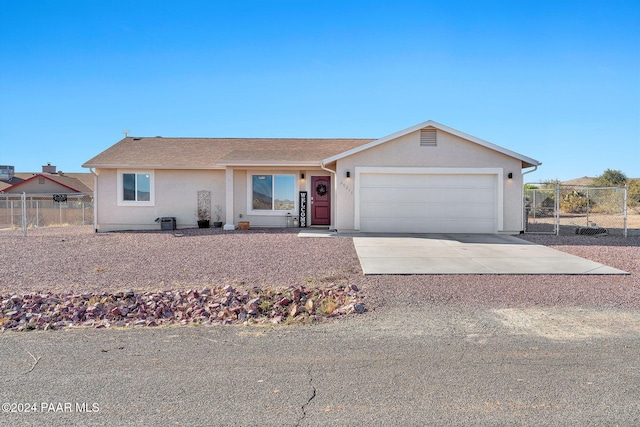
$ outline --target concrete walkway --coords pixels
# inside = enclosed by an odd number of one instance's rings
[[[623,271],[572,255],[506,235],[446,234],[412,235],[384,235],[363,234],[352,237],[363,271],[365,275],[382,274],[572,274],[588,274],[592,275],[609,274],[629,274]]]

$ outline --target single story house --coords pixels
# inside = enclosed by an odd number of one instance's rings
[[[517,233],[523,230],[522,209],[523,170],[541,165],[538,161],[430,120],[378,139],[186,138],[140,137],[128,136],[82,165],[95,175],[95,231],[158,229],[157,218],[175,216],[178,229],[196,227],[199,194],[209,194],[212,213],[218,211],[226,230],[235,229],[239,221],[249,221],[252,227],[286,227],[294,216],[301,226],[320,226],[342,231],[431,233]]]

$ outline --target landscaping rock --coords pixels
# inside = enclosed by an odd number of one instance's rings
[[[132,289],[112,294],[76,294],[32,293],[21,295],[0,295],[0,330],[26,331],[36,329],[45,330],[69,327],[88,327],[97,328],[159,326],[176,323],[185,324],[197,323],[204,325],[266,323],[279,324],[290,318],[311,322],[351,313],[364,313],[366,309],[360,297],[356,286],[340,286],[332,283],[325,288],[307,288],[300,286],[281,288],[253,288],[249,290],[236,290],[230,285],[221,288],[181,291],[163,291],[136,293]],[[329,300],[338,308],[329,313],[315,313]],[[310,316],[299,316],[306,312]]]
[[[315,311],[315,304],[314,300],[310,299],[308,299],[305,304],[305,308],[308,313],[311,313]]]

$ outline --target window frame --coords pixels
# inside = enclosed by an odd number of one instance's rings
[[[153,170],[147,170],[128,169],[126,170],[117,170],[117,206],[155,206],[155,175]],[[124,200],[124,174],[136,174],[136,189],[137,187],[137,175],[142,174],[149,175],[149,201],[128,200]],[[136,191],[136,198],[137,196],[137,189]]]
[[[298,207],[297,192],[298,194],[298,181],[296,180],[297,172],[289,171],[284,172],[260,171],[247,171],[247,214],[252,215],[279,216],[284,216],[288,214],[296,214]],[[253,176],[272,176],[272,184],[271,188],[272,192],[272,209],[253,209]],[[288,176],[293,178],[293,200],[294,204],[293,209],[287,210],[277,210],[274,208],[275,198],[275,190],[276,176]]]

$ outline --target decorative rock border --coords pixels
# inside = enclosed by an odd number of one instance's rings
[[[11,330],[18,331],[59,329],[67,327],[91,327],[96,328],[152,326],[175,324],[215,325],[220,324],[262,324],[299,323],[320,321],[324,319],[352,313],[364,313],[366,309],[355,285],[339,285],[331,284],[324,288],[308,288],[302,287],[236,289],[230,285],[220,288],[179,291],[160,291],[137,293],[132,290],[113,294],[79,294],[33,293],[21,295],[0,295],[0,331]]]

